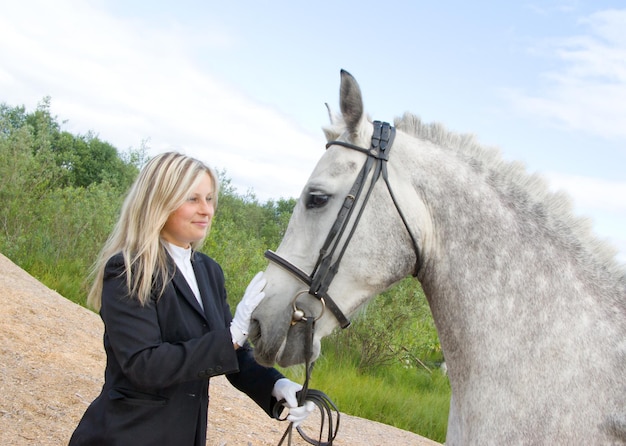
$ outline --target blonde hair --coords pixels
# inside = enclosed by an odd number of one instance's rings
[[[160,233],[170,214],[181,206],[204,173],[208,173],[212,180],[214,189],[214,205],[217,206],[219,187],[217,176],[210,167],[198,160],[176,152],[168,152],[156,156],[147,163],[130,189],[122,207],[119,219],[100,253],[92,271],[93,282],[86,302],[98,312],[101,306],[104,272],[108,260],[117,253],[122,253],[124,259],[126,280],[130,296],[139,300],[142,306],[148,302],[153,292],[153,285],[162,284],[157,297],[163,293],[172,273],[168,273],[166,252],[160,240]],[[204,239],[190,244],[194,252],[202,246]]]

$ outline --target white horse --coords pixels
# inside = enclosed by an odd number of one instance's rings
[[[305,361],[303,350],[306,326],[296,321],[316,319],[313,358],[319,354],[321,340],[376,295],[411,273],[417,276],[428,299],[446,360],[452,393],[446,445],[564,444],[569,445],[626,444],[626,273],[614,258],[614,251],[593,237],[584,221],[572,216],[568,200],[560,194],[550,193],[542,179],[527,174],[519,164],[504,163],[496,152],[480,147],[472,137],[450,134],[438,125],[426,125],[407,113],[390,130],[370,122],[364,113],[360,88],[352,76],[342,70],[339,120],[324,130],[330,143],[307,183],[294,210],[286,234],[266,271],[266,297],[253,314],[252,338],[259,363],[289,365]],[[382,139],[388,161],[368,152],[374,131],[373,153]],[[360,174],[368,158],[376,165],[384,165],[382,175],[374,169]],[[358,175],[365,175],[363,192],[353,198]],[[333,311],[324,311],[320,298]],[[365,198],[371,183],[371,197]],[[383,180],[372,182],[378,174]]]

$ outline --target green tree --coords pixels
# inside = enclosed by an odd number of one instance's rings
[[[45,99],[33,113],[27,113],[24,107],[11,107],[5,104],[0,104],[0,238],[0,251],[48,285],[74,300],[81,301],[82,285],[76,283],[86,276],[88,269],[111,229],[124,193],[138,171],[138,164],[144,161],[145,148],[131,152],[124,158],[111,146],[94,138],[77,137],[62,131],[56,119],[49,114],[49,99]],[[91,166],[86,160],[96,160]],[[98,158],[103,152],[107,156]],[[90,172],[96,173],[89,177]]]
[[[68,185],[79,187],[86,187],[92,184],[107,182],[123,189],[129,187],[139,171],[137,166],[124,160],[114,146],[101,140],[91,132],[84,136],[75,136],[67,132],[59,132],[54,135],[53,146],[57,164],[67,171]]]
[[[30,150],[39,163],[46,165],[45,188],[61,186],[87,187],[92,184],[107,182],[115,187],[126,188],[131,184],[145,160],[146,147],[143,143],[141,148],[122,155],[111,143],[100,140],[96,134],[90,131],[85,135],[75,135],[62,130],[57,118],[50,113],[51,98],[45,97],[34,112],[28,114],[24,107],[11,107],[5,104],[0,104],[0,114],[2,121],[0,132],[9,139],[13,133],[22,131],[30,135]]]

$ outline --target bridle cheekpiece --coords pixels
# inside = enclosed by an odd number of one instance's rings
[[[362,168],[344,201],[321,249],[315,266],[310,274],[306,273],[292,263],[270,250],[265,251],[266,258],[289,272],[309,287],[308,293],[321,301],[323,306],[331,311],[343,329],[351,325],[349,320],[335,302],[328,294],[328,289],[339,268],[341,260],[354,233],[374,187],[378,179],[382,176],[397,210],[412,240],[416,257],[415,276],[419,268],[419,249],[416,239],[410,230],[406,219],[400,208],[389,184],[387,172],[387,163],[392,145],[395,137],[395,128],[385,122],[373,121],[374,130],[369,149],[364,148],[347,142],[335,140],[327,143],[326,149],[333,145],[338,145],[367,154],[367,158]],[[364,191],[363,202],[342,245],[340,244],[355,209],[354,203],[358,202]],[[296,304],[297,297],[304,293],[298,293],[293,303],[294,311],[293,323],[306,318],[301,310],[297,309]],[[365,185],[371,171],[373,171],[367,190]]]

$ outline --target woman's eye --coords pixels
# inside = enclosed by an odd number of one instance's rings
[[[322,207],[326,205],[329,199],[329,195],[321,194],[309,194],[307,198],[306,207],[308,209],[318,208]]]

